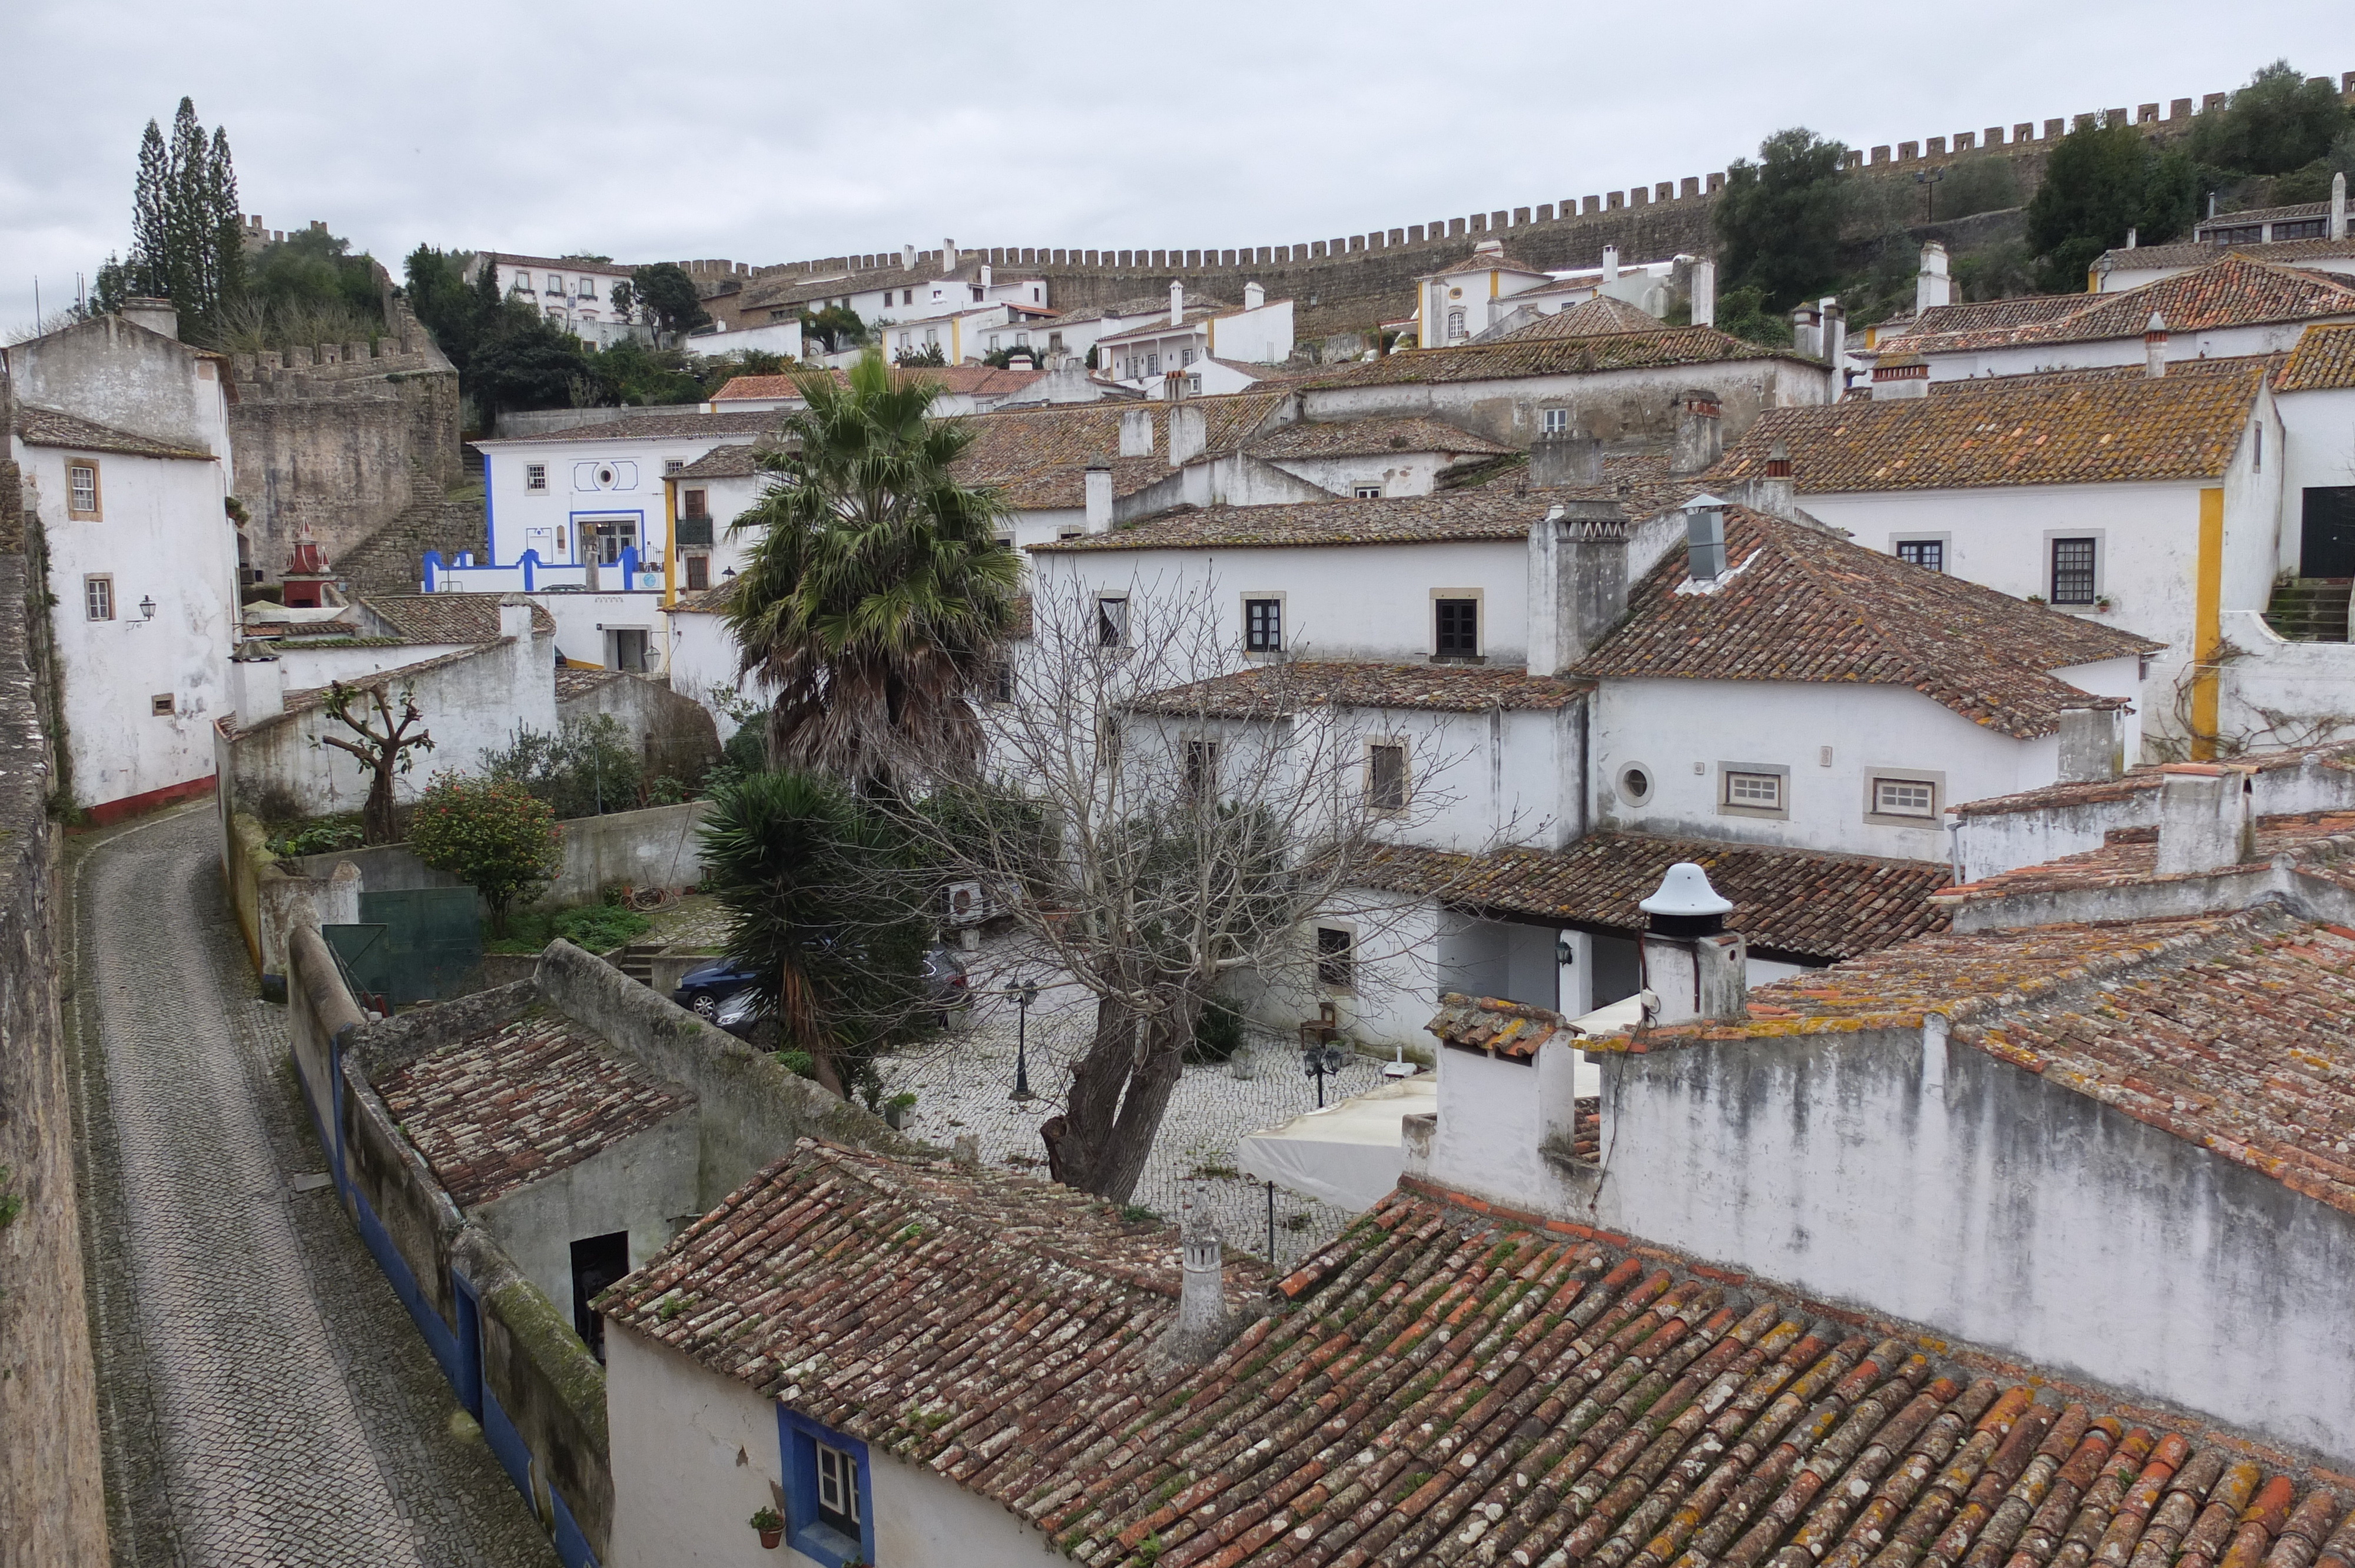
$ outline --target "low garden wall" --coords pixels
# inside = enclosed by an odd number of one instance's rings
[[[563,821],[564,869],[542,896],[546,902],[575,905],[595,901],[603,887],[619,883],[635,887],[687,888],[702,881],[703,867],[698,845],[698,830],[710,802],[698,800]],[[362,893],[466,885],[461,879],[425,865],[404,842],[304,856],[300,860],[304,874],[316,878],[328,874],[336,862],[348,860],[359,868]]]

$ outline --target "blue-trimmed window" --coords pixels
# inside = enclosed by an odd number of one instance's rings
[[[779,1411],[782,1464],[785,1481],[788,1541],[794,1550],[829,1568],[837,1568],[852,1560],[874,1564],[874,1531],[868,1453],[865,1443],[837,1433],[781,1405]]]

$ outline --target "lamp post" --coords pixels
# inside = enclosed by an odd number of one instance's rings
[[[1039,992],[1036,984],[1025,978],[1013,991],[1018,1002],[1018,1056],[1017,1083],[1011,1097],[1017,1103],[1027,1102],[1035,1097],[1028,1083],[1027,1069],[1027,1012]]]
[[[1316,1079],[1318,1108],[1323,1108],[1325,1104],[1325,1079],[1328,1073],[1337,1074],[1348,1060],[1348,1053],[1338,1046],[1325,1044],[1310,1044],[1304,1049],[1304,1071]]]
[[[1934,222],[1934,206],[1936,184],[1945,176],[1947,171],[1944,164],[1924,170],[1915,171],[1913,178],[1926,187],[1928,207],[1925,221]]]

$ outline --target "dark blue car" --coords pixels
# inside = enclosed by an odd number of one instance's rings
[[[708,1020],[716,1019],[721,1002],[753,985],[756,976],[753,968],[722,959],[687,971],[671,995],[671,1001]]]

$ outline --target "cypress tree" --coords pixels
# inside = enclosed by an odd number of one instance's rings
[[[201,336],[218,323],[221,310],[241,295],[244,286],[242,220],[232,159],[225,132],[215,128],[208,139],[189,98],[182,98],[168,143],[153,119],[143,132],[133,203],[131,256],[111,281],[117,291],[165,297],[176,306],[185,326]],[[101,297],[109,291],[102,275]]]
[[[171,253],[169,167],[167,154],[158,123],[151,118],[143,135],[135,185],[132,247],[125,282],[131,294],[155,294],[167,288],[165,273]]]
[[[241,297],[244,291],[243,224],[235,172],[224,129],[214,128],[207,161],[206,188],[210,221],[210,250],[214,271],[212,297],[208,303],[208,314],[216,315]]]

